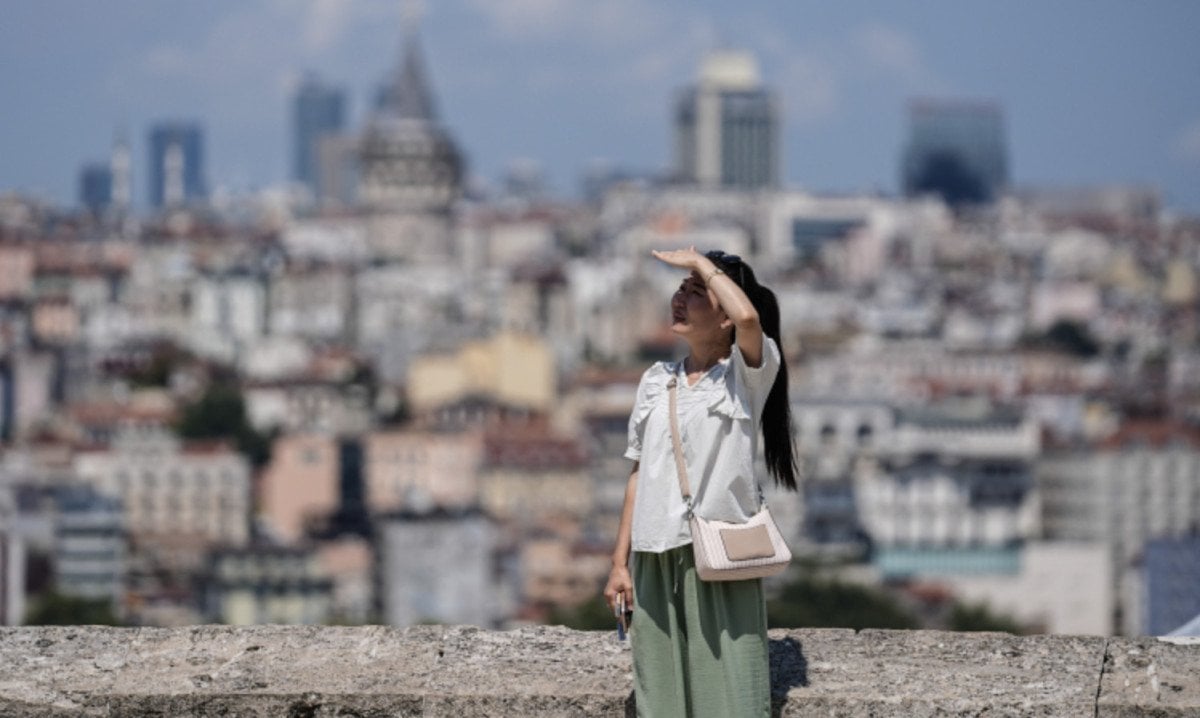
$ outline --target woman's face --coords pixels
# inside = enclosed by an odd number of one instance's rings
[[[726,331],[729,325],[727,316],[720,306],[714,294],[709,291],[699,275],[694,272],[683,280],[671,299],[672,331],[685,338],[690,337],[703,338],[720,335]]]

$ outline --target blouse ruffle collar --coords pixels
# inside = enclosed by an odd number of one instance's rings
[[[711,396],[707,405],[710,411],[727,416],[736,420],[747,420],[753,418],[749,398],[738,390],[736,372],[732,370],[732,363],[739,358],[732,356],[702,381],[717,383],[721,388],[712,387],[706,390]],[[644,379],[645,385],[644,399],[636,409],[635,422],[640,424],[645,421],[653,407],[661,400],[665,403],[670,380],[682,373],[682,361],[665,362],[661,361],[654,364],[648,371]]]

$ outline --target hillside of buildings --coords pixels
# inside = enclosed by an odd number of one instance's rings
[[[715,57],[674,108],[681,160],[674,176],[596,175],[581,199],[554,198],[524,174],[488,193],[465,186],[465,156],[437,115],[415,44],[409,42],[368,120],[354,133],[340,126],[337,96],[308,81],[296,95],[302,189],[218,200],[204,195],[196,127],[176,123],[151,132],[151,210],[131,208],[127,147],[117,145],[111,169],[96,171],[82,209],[59,208],[18,193],[0,195],[0,623],[112,622],[138,626],[263,623],[517,626],[547,622],[607,626],[597,609],[630,465],[622,458],[637,381],[649,363],[679,357],[666,303],[681,277],[652,259],[650,249],[719,248],[745,258],[779,297],[802,486],[796,495],[765,488],[773,511],[799,558],[791,573],[771,586],[773,625],[992,627],[1031,633],[1165,635],[1200,613],[1200,220],[1175,215],[1148,189],[1024,190],[1010,186],[995,105],[917,102],[903,162],[904,195],[831,195],[780,185],[774,104],[751,61],[735,53]]]

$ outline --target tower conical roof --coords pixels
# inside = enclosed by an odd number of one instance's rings
[[[389,81],[381,90],[378,103],[378,109],[381,114],[401,119],[416,120],[432,123],[437,118],[433,98],[427,78],[418,40],[415,32],[407,33],[404,50],[400,65]]]
[[[376,108],[361,138],[359,147],[360,173],[359,197],[365,206],[376,211],[446,215],[459,194],[462,171],[462,159],[452,137],[437,121],[433,98],[415,28],[410,26],[404,33],[404,47],[399,64],[380,89]]]

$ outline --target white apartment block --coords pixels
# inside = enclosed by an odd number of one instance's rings
[[[243,545],[249,536],[251,470],[246,458],[225,444],[203,443],[181,443],[169,436],[151,436],[114,441],[111,448],[81,451],[75,458],[75,470],[80,479],[106,494],[119,497],[123,503],[125,528],[133,534],[192,536],[206,544]]]
[[[86,598],[106,600],[114,607],[119,606],[124,589],[126,569],[125,537],[123,533],[122,508],[119,500],[85,486],[60,489],[58,493],[58,511],[55,529],[55,575],[57,590],[64,594]]]
[[[1113,559],[1120,568],[1137,557],[1148,538],[1178,537],[1200,529],[1200,445],[1178,441],[1160,446],[1147,444],[1120,446],[1107,445],[1097,449],[1051,455],[1040,463],[1038,473],[1043,498],[1045,530],[1048,537],[1075,540],[1100,540],[1111,546]]]
[[[875,460],[861,465],[854,477],[855,495],[863,525],[878,547],[956,548],[1009,546],[1038,534],[1038,514],[1031,469],[1040,449],[1040,434],[1036,423],[1017,411],[993,407],[987,401],[899,411],[893,431],[879,439]]]
[[[987,351],[956,352],[947,350],[941,342],[924,339],[890,341],[864,336],[837,354],[815,358],[807,364],[805,373],[796,378],[796,390],[811,394],[882,399],[897,403],[924,403],[939,396],[984,395],[1003,401],[1013,401],[1030,391],[1083,392],[1102,389],[1110,379],[1110,370],[1101,362],[1085,362],[1063,355],[1036,352],[1006,353]]]
[[[1104,546],[1097,542],[1052,542],[1032,541],[1023,546],[1019,572],[1014,575],[1002,575],[941,577],[939,581],[951,587],[958,599],[967,603],[984,603],[992,609],[1012,616],[1023,624],[1031,626],[1038,632],[1077,635],[1109,635],[1113,634],[1112,613],[1115,601],[1111,566]]]
[[[480,498],[480,474],[483,457],[483,437],[479,431],[447,432],[400,430],[372,432],[365,437],[364,479],[368,504],[372,512],[381,513],[405,509],[418,510],[433,508],[463,509],[478,505]]]
[[[1145,422],[1128,424],[1098,446],[1054,453],[1039,462],[1037,473],[1047,539],[1095,541],[1107,546],[1119,600],[1125,610],[1118,628],[1129,635],[1141,630],[1136,612],[1138,587],[1136,568],[1145,545],[1150,539],[1183,537],[1200,531],[1200,436],[1195,431],[1165,422]]]
[[[352,278],[348,271],[336,268],[308,271],[292,270],[271,282],[268,297],[268,324],[270,333],[302,337],[317,340],[336,339],[343,336],[352,325]]]
[[[884,401],[832,395],[794,395],[792,404],[798,451],[803,464],[804,537],[827,549],[858,540],[864,534],[878,551],[898,550],[906,555],[915,552],[913,571],[935,559],[929,552],[986,549],[1009,549],[1037,534],[1037,503],[1033,489],[1032,464],[1040,449],[1039,425],[1022,411],[981,398],[901,408]]]
[[[841,276],[852,283],[878,278],[888,267],[887,252],[900,236],[905,238],[910,264],[920,267],[928,266],[932,261],[935,239],[947,235],[952,228],[952,217],[941,202],[928,200],[899,202],[871,197],[820,197],[801,191],[782,191],[766,195],[759,210],[760,253],[775,263],[793,261],[806,251],[805,237],[818,238],[813,232],[828,231],[824,239],[837,240],[830,245],[841,245],[836,262]]]
[[[379,526],[379,559],[377,564],[380,608],[384,622],[394,626],[406,626],[429,621],[451,624],[467,624],[486,628],[494,626],[500,616],[502,602],[494,573],[497,532],[492,522],[479,512],[435,512],[426,514],[404,513],[381,519]]]
[[[986,393],[997,398],[1010,398],[1017,394],[1021,387],[1022,364],[1019,356],[993,353],[949,353],[939,342],[927,340],[888,341],[865,339],[856,342],[843,352],[811,361],[797,388],[816,394],[882,398],[886,400],[919,402],[928,399],[932,385],[969,389],[973,393]]]
[[[194,278],[190,287],[190,318],[191,330],[186,338],[188,347],[201,355],[227,362],[238,360],[245,348],[266,333],[266,286],[262,279],[248,275],[205,275]]]

